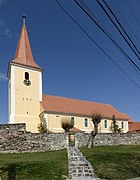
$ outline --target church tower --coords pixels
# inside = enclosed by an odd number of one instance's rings
[[[9,64],[8,74],[9,86],[9,122],[10,124],[17,123],[26,123],[26,127],[27,131],[36,132],[38,131],[37,127],[40,122],[39,113],[40,115],[40,110],[41,106],[40,103],[42,100],[42,70],[35,62],[33,57],[27,32],[25,22],[26,18],[27,17],[23,16],[23,23],[21,32],[14,58]]]

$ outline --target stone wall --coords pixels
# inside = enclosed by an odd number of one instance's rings
[[[128,134],[130,133],[113,134],[97,134],[94,138],[90,135],[92,134],[84,133],[78,133],[75,135],[76,143],[76,144],[78,147],[83,146],[88,146],[91,140],[92,140],[94,146],[111,145],[109,146],[120,145],[134,145],[139,144],[140,146],[140,133]]]
[[[0,153],[9,152],[32,152],[41,151],[56,150],[60,150],[66,148],[67,144],[68,144],[67,135],[63,133],[54,134],[42,133],[34,133],[26,132],[26,125],[24,124],[10,124],[8,125],[0,125]]]
[[[50,133],[51,134],[45,133],[31,133],[26,131],[26,125],[24,124],[8,124],[4,125],[0,125],[0,153],[4,153],[11,152],[11,153],[16,152],[32,152],[54,150],[58,150],[65,149],[68,145],[68,138],[67,134],[63,133],[54,133],[56,134]],[[76,133],[75,136],[75,146],[79,147],[82,146],[88,146],[91,141],[92,141],[94,146],[109,145],[127,145],[140,144],[140,133],[134,134],[115,134],[117,135],[111,134],[99,134],[97,135],[93,138],[90,133]]]

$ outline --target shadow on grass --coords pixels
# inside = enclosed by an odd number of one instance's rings
[[[125,168],[127,170],[126,174],[128,172],[132,172],[129,174],[133,177],[140,177],[140,156],[133,155],[130,159],[130,157],[127,158],[125,163],[123,163],[124,170]]]
[[[10,164],[6,169],[7,173],[8,171],[7,177],[8,175],[7,180],[15,180],[16,178],[16,164]]]

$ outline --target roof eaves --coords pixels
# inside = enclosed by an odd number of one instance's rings
[[[86,114],[80,114],[76,113],[78,114],[65,112],[54,111],[50,111],[44,110],[41,114],[44,112],[45,113],[59,115],[57,114],[71,116],[82,117],[86,117],[91,118],[92,115]],[[107,119],[111,120],[112,118],[113,117],[102,116],[102,119]],[[116,116],[116,120],[126,121],[129,119],[121,118],[117,118]]]
[[[13,62],[8,63],[11,65],[14,65],[19,67],[26,68],[34,70],[41,71],[42,73],[43,69],[39,67],[35,67],[31,66],[18,63],[11,61]]]

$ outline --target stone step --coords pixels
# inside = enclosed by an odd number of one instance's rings
[[[67,179],[70,180],[100,180],[100,178],[96,177],[91,177],[87,176],[89,177],[83,176],[78,176],[80,177],[76,176],[75,177],[69,178]],[[103,180],[103,179],[102,178],[102,180]]]
[[[97,178],[94,173],[93,170],[93,169],[91,165],[82,154],[78,149],[78,148],[73,147],[69,147],[67,150],[68,154],[68,163],[69,173],[69,177],[73,179],[75,178],[76,179],[78,178],[83,179],[83,178],[87,180],[87,178],[94,179],[92,178],[96,179],[94,178],[98,179]]]

